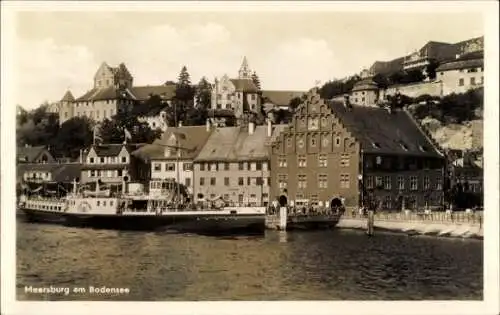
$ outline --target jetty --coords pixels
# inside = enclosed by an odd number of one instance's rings
[[[416,212],[407,210],[399,212],[375,212],[371,216],[358,214],[344,213],[337,226],[339,228],[364,230],[369,235],[373,235],[377,231],[388,231],[402,233],[409,235],[429,235],[445,237],[457,237],[483,239],[483,213],[478,211],[477,212],[467,211],[441,211],[437,212],[425,211],[420,211]]]

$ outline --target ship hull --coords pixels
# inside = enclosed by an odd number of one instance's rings
[[[181,232],[190,232],[208,234],[246,232],[256,233],[264,232],[265,224],[265,217],[262,215],[170,215],[118,215],[101,215],[81,214],[58,212],[51,212],[25,208],[21,209],[24,213],[27,221],[32,222],[60,224],[67,226],[76,227],[106,229],[131,230],[162,230],[166,229]]]

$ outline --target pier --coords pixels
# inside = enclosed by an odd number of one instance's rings
[[[287,231],[285,230],[294,230],[298,229],[307,230],[314,229],[333,228],[338,222],[340,217],[340,213],[335,213],[331,211],[325,210],[310,212],[298,212],[295,208],[280,207],[279,212],[277,213],[267,213],[265,223],[267,229]]]

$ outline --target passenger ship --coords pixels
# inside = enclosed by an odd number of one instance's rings
[[[72,226],[117,229],[154,230],[160,228],[165,228],[177,231],[214,233],[223,232],[250,231],[263,232],[265,225],[265,207],[211,207],[199,209],[193,207],[188,208],[185,202],[186,198],[176,192],[173,184],[167,186],[163,194],[159,195],[144,194],[142,185],[137,183],[123,183],[122,192],[128,186],[129,192],[114,195],[108,190],[100,190],[100,183],[96,183],[95,191],[79,189],[75,180],[73,187],[73,192],[62,198],[48,198],[37,195],[33,196],[21,195],[19,203],[19,207],[25,214],[28,221],[51,222]]]

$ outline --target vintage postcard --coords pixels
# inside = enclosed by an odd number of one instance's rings
[[[136,314],[140,312],[170,314],[499,314],[498,240],[498,3],[494,2],[96,2],[7,2],[2,2],[1,210],[2,222],[2,314]]]

